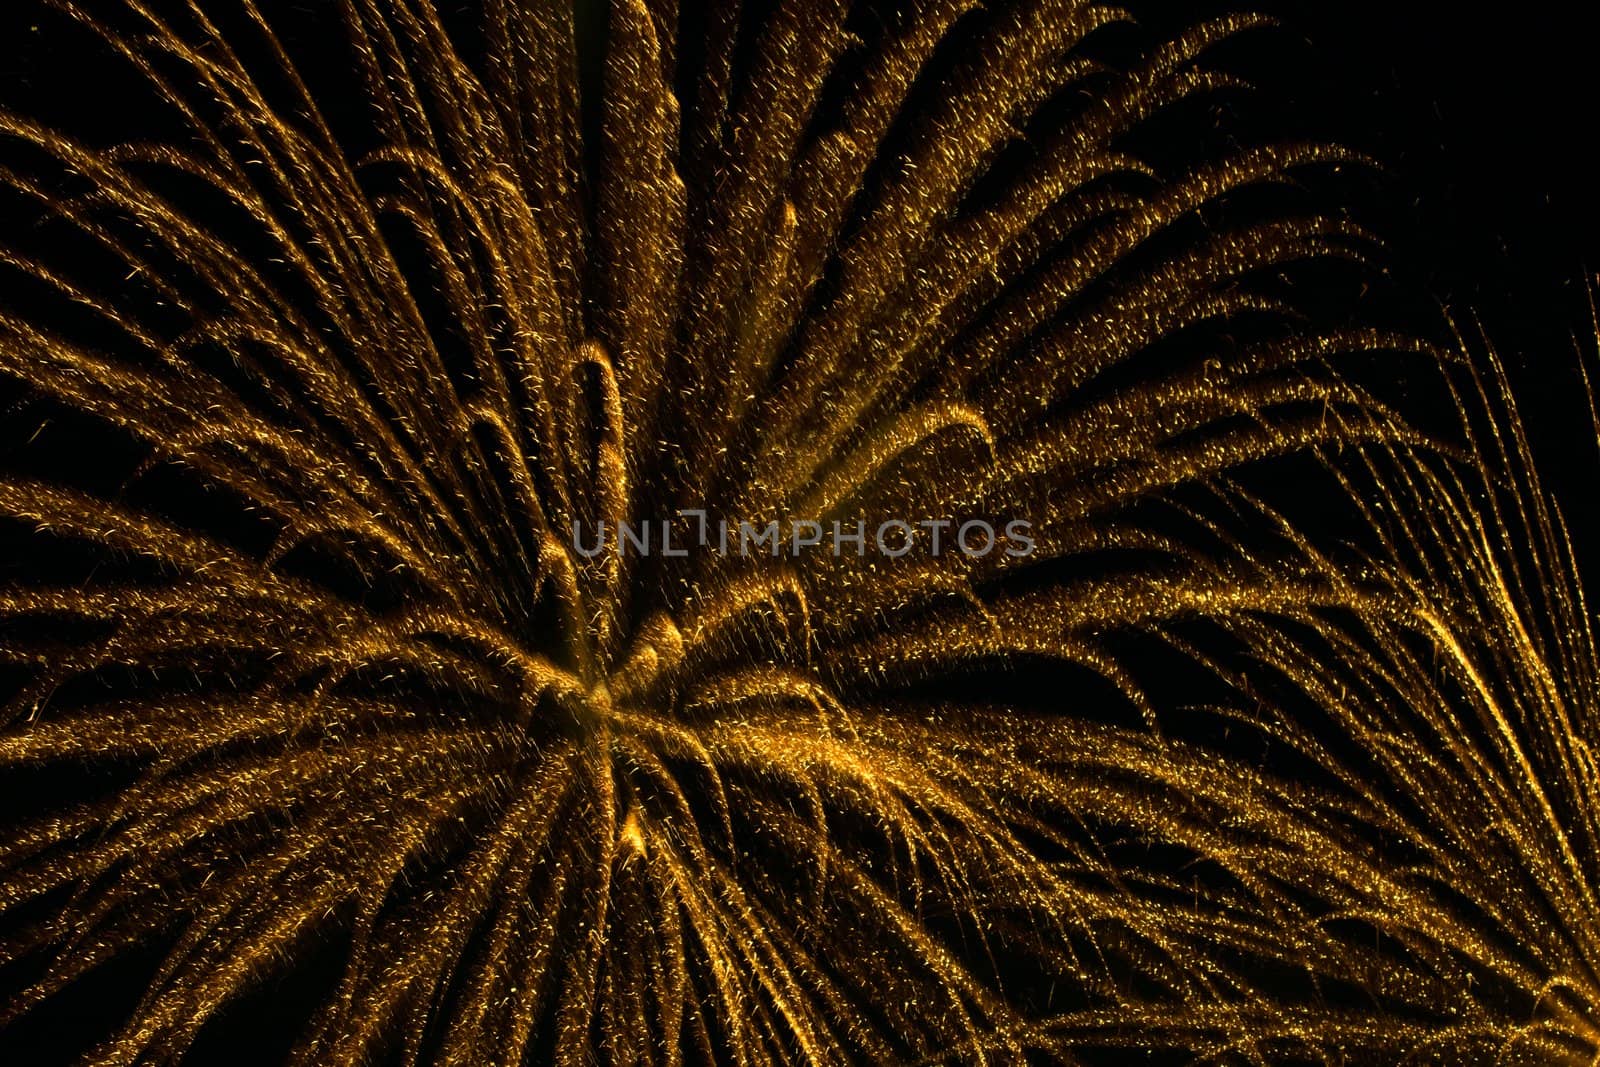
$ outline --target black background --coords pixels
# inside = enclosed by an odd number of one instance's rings
[[[1313,43],[1301,50],[1307,60],[1299,90],[1308,119],[1329,125],[1339,138],[1374,153],[1391,174],[1390,224],[1396,264],[1462,318],[1475,316],[1511,366],[1530,415],[1553,405],[1557,422],[1574,418],[1563,402],[1576,360],[1575,331],[1592,356],[1593,339],[1588,317],[1588,280],[1600,265],[1600,205],[1594,167],[1597,105],[1600,101],[1596,53],[1600,16],[1594,5],[1541,1],[1510,5],[1357,2],[1311,3],[1293,1],[1275,6],[1289,28]],[[1553,477],[1569,481],[1574,472],[1557,456],[1543,462]],[[1581,460],[1594,470],[1592,453]]]
[[[1325,123],[1344,141],[1372,151],[1390,171],[1395,195],[1397,255],[1443,298],[1477,308],[1491,325],[1520,332],[1534,326],[1535,310],[1579,312],[1587,305],[1582,273],[1600,266],[1600,215],[1594,175],[1596,105],[1600,103],[1596,50],[1600,13],[1593,5],[1540,1],[1511,5],[1355,2],[1315,3],[1292,1],[1267,5],[1305,45],[1297,49],[1305,63],[1294,89],[1308,121]]]
[[[1383,168],[1359,216],[1388,246],[1382,268],[1425,309],[1446,314],[1473,344],[1491,344],[1504,362],[1530,438],[1540,477],[1572,526],[1580,563],[1591,580],[1600,567],[1600,456],[1579,360],[1595,375],[1597,326],[1589,295],[1600,267],[1600,6],[1554,0],[1533,0],[1513,5],[1478,5],[1435,0],[1262,0],[1251,7],[1277,18],[1279,26],[1243,42],[1244,68],[1288,135],[1325,138],[1370,154]],[[1150,0],[1132,9],[1157,25],[1176,27],[1247,5],[1176,0]]]

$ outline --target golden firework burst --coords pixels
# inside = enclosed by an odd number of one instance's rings
[[[1587,1063],[1596,1051],[1594,657],[1567,554],[1495,387],[1458,395],[1464,431],[1454,451],[1416,432],[1344,363],[1378,354],[1444,369],[1430,346],[1376,331],[1309,328],[1276,276],[1306,261],[1360,261],[1367,239],[1352,223],[1256,195],[1352,160],[1321,145],[1234,146],[1159,165],[1135,147],[1158,115],[1230,85],[1203,57],[1256,19],[1207,22],[1124,63],[1104,44],[1125,16],[1078,0],[673,5],[617,0],[598,12],[592,70],[570,7],[486,0],[462,20],[424,0],[344,0],[334,18],[349,70],[310,72],[286,14],[248,1],[40,0],[143,84],[160,138],[97,139],[3,112],[0,181],[71,253],[22,240],[0,247],[13,298],[0,313],[0,369],[50,418],[101,436],[116,477],[23,447],[0,481],[0,505],[27,565],[0,592],[0,649],[11,672],[0,761],[11,780],[49,785],[0,845],[8,1034],[124,958],[144,961],[113,1029],[72,1036],[93,1063],[175,1063],[238,1001],[271,980],[312,990],[287,1055],[303,1064],[1089,1062],[1160,1047],[1207,1061],[1525,1055]],[[1265,468],[1281,481],[1325,476],[1359,543],[1309,527],[1252,478]]]

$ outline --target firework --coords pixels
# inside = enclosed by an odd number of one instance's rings
[[[1118,63],[1118,12],[1070,0],[693,7],[620,1],[595,12],[488,0],[457,24],[424,0],[346,0],[317,24],[343,42],[342,95],[295,57],[305,29],[248,1],[56,3],[39,7],[138,78],[162,137],[113,142],[5,112],[0,179],[74,254],[21,238],[0,249],[16,297],[0,311],[0,372],[18,385],[13,421],[92,428],[116,471],[19,446],[0,493],[22,566],[0,594],[9,690],[0,761],[15,782],[48,784],[0,844],[0,930],[12,995],[0,1041],[130,957],[143,967],[107,1033],[73,1035],[93,1063],[176,1062],[268,982],[308,992],[287,1053],[295,1063],[1076,1062],[1148,1047],[1243,1063],[1368,1051],[1593,1057],[1594,779],[1587,708],[1594,661],[1565,550],[1493,387],[1455,384],[1466,431],[1454,451],[1412,429],[1352,368],[1376,354],[1442,369],[1433,347],[1373,330],[1319,331],[1299,318],[1278,277],[1307,261],[1360,264],[1370,245],[1354,224],[1267,196],[1354,161],[1322,145],[1233,146],[1162,164],[1134,148],[1162,115],[1232,85],[1204,56],[1254,19],[1210,22]],[[1259,473],[1323,478],[1361,538],[1350,544],[1295,520]],[[1546,601],[1562,622],[1553,638],[1528,613]]]

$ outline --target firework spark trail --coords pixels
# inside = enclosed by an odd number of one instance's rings
[[[331,940],[342,966],[295,1045],[295,1063],[1018,1062],[1031,1051],[1073,1062],[1158,1046],[1241,1063],[1365,1054],[1590,1060],[1596,1051],[1594,651],[1566,547],[1494,376],[1455,395],[1468,437],[1451,451],[1422,436],[1342,364],[1375,352],[1444,368],[1430,346],[1374,330],[1312,333],[1261,277],[1303,261],[1362,260],[1369,243],[1348,221],[1264,211],[1231,223],[1222,205],[1353,159],[1322,145],[1245,148],[1173,172],[1126,147],[1158,114],[1232,84],[1201,61],[1212,45],[1260,23],[1243,16],[1195,27],[1126,68],[1101,62],[1093,43],[1123,16],[1076,0],[920,1],[889,10],[869,42],[847,4],[713,5],[686,47],[673,4],[608,4],[599,103],[585,100],[572,11],[487,0],[468,49],[423,0],[338,5],[362,92],[358,139],[296,67],[281,22],[250,3],[48,3],[139,75],[185,133],[158,143],[93,144],[18,114],[0,113],[5,188],[118,263],[121,288],[18,244],[0,262],[46,300],[0,310],[0,371],[44,401],[112,426],[147,456],[117,494],[27,472],[0,478],[0,510],[40,553],[87,545],[104,565],[87,579],[18,581],[0,591],[1,652],[20,677],[0,745],[7,771],[109,767],[118,785],[54,804],[0,841],[4,960],[35,966],[2,1017],[11,1026],[113,958],[154,946],[148,990],[90,1056],[102,1063],[175,1062],[224,1007]],[[723,519],[1028,516],[1040,550],[1024,557],[667,559],[577,552],[568,531],[669,516],[686,506]],[[1337,477],[1372,546],[1354,562],[1246,483],[1245,471],[1297,462]],[[1084,697],[1037,709],[964,693],[1030,662],[1097,675],[1131,723]],[[138,497],[140,481],[176,468],[271,528],[260,542]],[[1169,661],[1206,673],[1215,702],[1180,708],[1160,685]],[[1269,773],[1251,745],[1198,741],[1183,719],[1234,729],[1307,773]],[[1202,355],[1178,366],[1155,355],[1180,336]]]

